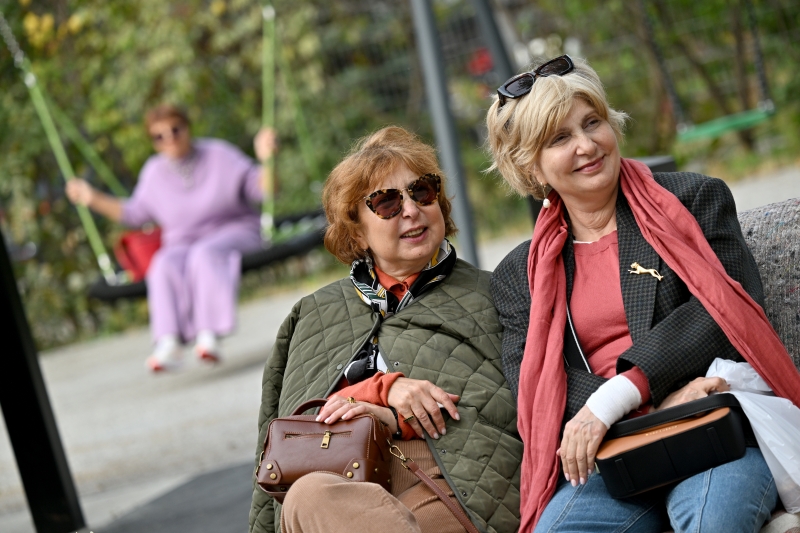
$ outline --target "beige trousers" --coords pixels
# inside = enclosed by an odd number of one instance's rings
[[[464,528],[435,494],[397,460],[393,459],[391,464],[392,486],[391,494],[375,483],[354,482],[340,475],[323,472],[308,474],[292,485],[285,498],[281,514],[281,533],[334,533],[338,532],[355,533],[389,532],[398,533],[465,533]],[[443,478],[424,440],[396,442],[404,454],[412,459],[455,501],[452,491]]]

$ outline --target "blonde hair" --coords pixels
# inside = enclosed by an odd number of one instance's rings
[[[430,173],[443,177],[438,201],[445,223],[445,235],[449,237],[455,235],[457,229],[451,217],[451,204],[445,192],[445,178],[439,166],[434,148],[424,143],[414,134],[398,126],[388,126],[357,141],[346,157],[332,170],[325,183],[322,193],[323,206],[329,224],[324,239],[325,248],[346,265],[364,256],[364,251],[359,246],[355,238],[359,224],[358,211],[359,203],[364,202],[364,197],[378,188],[383,180],[397,169],[401,164],[419,176]]]
[[[541,200],[548,194],[550,188],[541,186],[532,176],[532,168],[545,144],[572,109],[575,97],[582,99],[610,124],[619,142],[623,140],[623,130],[628,116],[624,113],[613,109],[609,106],[603,86],[596,72],[583,59],[573,59],[574,69],[564,76],[537,77],[530,93],[515,99],[507,99],[502,108],[497,97],[487,113],[488,143],[493,162],[489,170],[498,170],[509,186],[520,195],[524,196],[529,194]]]

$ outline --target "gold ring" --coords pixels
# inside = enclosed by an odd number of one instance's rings
[[[357,402],[354,397],[348,397],[347,400],[348,403],[353,404],[357,403]]]
[[[414,420],[416,418],[413,414],[403,419],[404,422],[408,423]]]

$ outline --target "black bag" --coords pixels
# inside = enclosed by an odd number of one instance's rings
[[[736,398],[731,394],[724,393],[710,396],[612,425],[596,455],[596,469],[603,479],[610,494],[615,498],[625,498],[678,481],[722,464],[741,458],[745,452],[745,428],[749,425]]]

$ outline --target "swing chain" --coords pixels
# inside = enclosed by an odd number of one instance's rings
[[[9,25],[2,12],[0,12],[0,34],[13,56],[16,67],[22,71],[24,81],[28,89],[34,107],[39,117],[60,170],[65,179],[75,175],[66,153],[64,147],[50,113],[41,89],[37,84],[36,76],[31,72],[30,65],[14,36]],[[106,280],[110,284],[116,283],[117,278],[110,259],[103,244],[96,226],[87,207],[78,205],[76,208],[91,248],[97,259],[98,265]]]
[[[0,12],[0,34],[12,55],[16,67],[21,68],[23,65],[25,59],[25,55],[21,49],[12,32],[11,29],[2,12]]]

